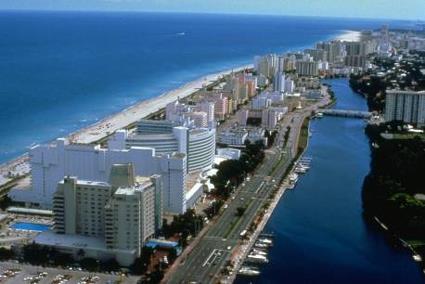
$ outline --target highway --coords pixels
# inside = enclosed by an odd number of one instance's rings
[[[230,258],[231,253],[240,240],[240,234],[252,222],[262,206],[269,200],[269,196],[274,188],[283,176],[293,157],[290,153],[294,151],[288,146],[282,152],[283,137],[284,133],[280,132],[281,134],[277,140],[277,145],[266,151],[266,155],[264,161],[256,171],[249,181],[246,182],[236,190],[229,203],[227,208],[209,230],[192,252],[180,265],[169,281],[169,283],[188,283],[192,282],[203,283],[215,283],[220,277],[220,272]],[[291,125],[290,137],[287,145],[291,145],[291,142],[296,140],[301,124],[296,128],[295,123],[298,119],[291,123],[289,117],[282,124],[282,129],[286,130],[287,125]],[[236,214],[238,207],[247,207],[244,213],[240,218]]]
[[[279,184],[291,162],[296,155],[298,144],[298,138],[304,119],[319,105],[327,104],[327,99],[322,102],[302,110],[290,113],[282,120],[279,126],[280,130],[274,145],[269,149],[265,151],[265,158],[263,162],[256,170],[254,175],[237,189],[228,202],[228,206],[210,227],[193,249],[173,267],[166,279],[167,283],[216,283],[222,279],[221,272],[231,258],[232,254],[241,241],[239,236],[243,230],[247,229],[265,204],[271,200],[271,193]],[[290,134],[286,145],[284,145],[284,136],[288,126],[290,126]],[[240,217],[236,213],[238,207],[246,207],[245,211]]]

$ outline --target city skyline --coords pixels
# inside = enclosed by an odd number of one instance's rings
[[[204,13],[252,14],[269,15],[296,16],[310,16],[333,17],[390,19],[413,20],[425,20],[425,16],[421,11],[425,10],[425,2],[420,0],[405,0],[403,7],[399,7],[399,2],[395,0],[375,0],[371,1],[363,0],[358,1],[350,0],[344,2],[333,0],[323,0],[319,1],[301,0],[296,2],[284,0],[269,0],[259,3],[258,1],[250,0],[243,1],[241,0],[230,1],[220,0],[198,2],[194,0],[182,0],[178,1],[164,0],[93,0],[89,1],[81,0],[39,0],[35,1],[25,0],[5,0],[0,3],[0,10],[51,10],[80,11],[126,11],[149,12],[171,12]]]

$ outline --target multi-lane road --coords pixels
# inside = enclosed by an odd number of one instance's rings
[[[276,145],[266,152],[266,156],[264,161],[251,178],[238,188],[222,214],[210,228],[197,245],[192,251],[192,253],[182,260],[181,264],[169,280],[170,283],[188,283],[192,282],[203,283],[212,283],[217,281],[221,277],[220,272],[226,265],[234,248],[239,244],[241,232],[249,227],[259,211],[269,199],[271,193],[284,174],[293,157],[291,143],[296,140],[300,126],[296,126],[297,119],[292,120],[292,116],[286,119],[282,126],[284,130],[288,125],[292,125],[290,134],[287,145],[284,149],[281,147],[283,143],[283,132],[277,141]],[[238,206],[247,208],[241,217],[236,214]]]
[[[215,283],[222,279],[223,275],[221,273],[240,243],[240,235],[243,230],[247,229],[265,204],[270,201],[271,194],[278,185],[295,156],[297,151],[299,135],[303,121],[319,105],[325,105],[326,99],[320,103],[309,107],[303,110],[290,113],[279,125],[280,130],[274,146],[267,150],[265,158],[252,177],[237,189],[225,207],[224,211],[202,236],[198,243],[192,248],[190,253],[184,256],[171,270],[167,278],[167,283]],[[288,126],[290,126],[290,133],[286,145],[284,145],[284,135]],[[246,208],[242,216],[238,216],[237,211],[238,206]]]

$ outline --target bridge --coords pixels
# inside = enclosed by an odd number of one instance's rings
[[[318,111],[318,113],[323,113],[323,115],[333,116],[346,117],[359,118],[364,119],[368,119],[372,117],[372,113],[370,112],[353,110],[333,109],[326,109]]]

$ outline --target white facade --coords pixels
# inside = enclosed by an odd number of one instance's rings
[[[218,139],[220,143],[228,145],[244,145],[245,142],[248,137],[248,131],[244,130],[236,129],[229,129],[225,131],[220,133]]]
[[[286,88],[285,81],[286,81],[285,74],[283,73],[277,72],[274,77],[274,83],[273,85],[274,91],[283,93],[286,91],[285,86]]]
[[[384,115],[385,121],[402,121],[406,123],[412,123],[421,126],[425,125],[425,91],[416,92],[414,91],[387,90],[386,94],[385,105],[385,113]]]
[[[293,93],[295,90],[295,85],[294,81],[290,78],[287,78],[285,81],[285,91],[288,93]]]
[[[236,115],[237,116],[237,120],[240,126],[245,126],[247,125],[247,121],[249,116],[249,110],[245,109],[241,109],[243,110],[239,110]]]
[[[216,130],[207,128],[198,128],[191,129],[184,127],[174,127],[170,129],[165,129],[163,133],[145,134],[141,131],[137,131],[137,135],[124,135],[118,134],[111,138],[113,140],[124,139],[127,147],[151,147],[155,149],[156,153],[161,154],[169,154],[175,152],[185,153],[187,157],[187,171],[190,172],[196,171],[211,167],[212,165],[215,153],[215,140]],[[121,145],[123,142],[113,142]]]
[[[150,178],[134,177],[132,165],[126,165],[113,165],[110,183],[79,180],[75,177],[66,177],[58,183],[58,188],[54,195],[54,230],[57,235],[52,235],[48,232],[48,237],[56,242],[47,242],[45,237],[37,238],[36,242],[43,245],[54,246],[59,245],[58,249],[75,255],[74,249],[75,245],[67,243],[61,244],[63,238],[59,235],[67,235],[71,240],[74,235],[87,241],[87,246],[80,249],[89,253],[101,254],[96,256],[98,260],[113,257],[122,265],[128,266],[132,264],[136,257],[140,256],[141,250],[146,240],[154,235],[157,230],[162,226],[162,210],[161,181],[160,176],[154,176]]]
[[[309,61],[297,61],[295,65],[296,65],[296,71],[299,75],[304,76],[318,76],[319,74],[319,67],[317,62],[308,60]]]
[[[251,107],[252,109],[256,109],[258,110],[266,108],[270,106],[271,106],[272,100],[269,98],[265,96],[256,96],[251,102]]]
[[[56,190],[56,185],[65,176],[77,176],[82,179],[105,182],[109,180],[110,171],[113,164],[124,164],[131,163],[134,167],[136,175],[143,176],[148,176],[156,174],[160,174],[163,183],[164,211],[175,213],[182,213],[186,211],[185,198],[185,187],[187,167],[185,154],[177,153],[156,156],[154,148],[138,147],[133,147],[129,149],[115,148],[102,148],[98,145],[88,145],[70,144],[64,139],[57,139],[55,144],[36,146],[30,150],[32,181],[32,190],[16,190],[11,192],[9,196],[14,200],[38,204],[42,207],[51,208],[53,195]]]
[[[263,110],[262,115],[262,126],[268,129],[271,129],[275,128],[277,124],[283,117],[287,112],[287,107],[282,108],[278,108],[274,107],[275,108],[270,108]]]
[[[217,150],[217,155],[223,157],[224,157],[228,159],[237,160],[240,158],[241,154],[241,150],[233,148],[220,148],[218,149]]]

